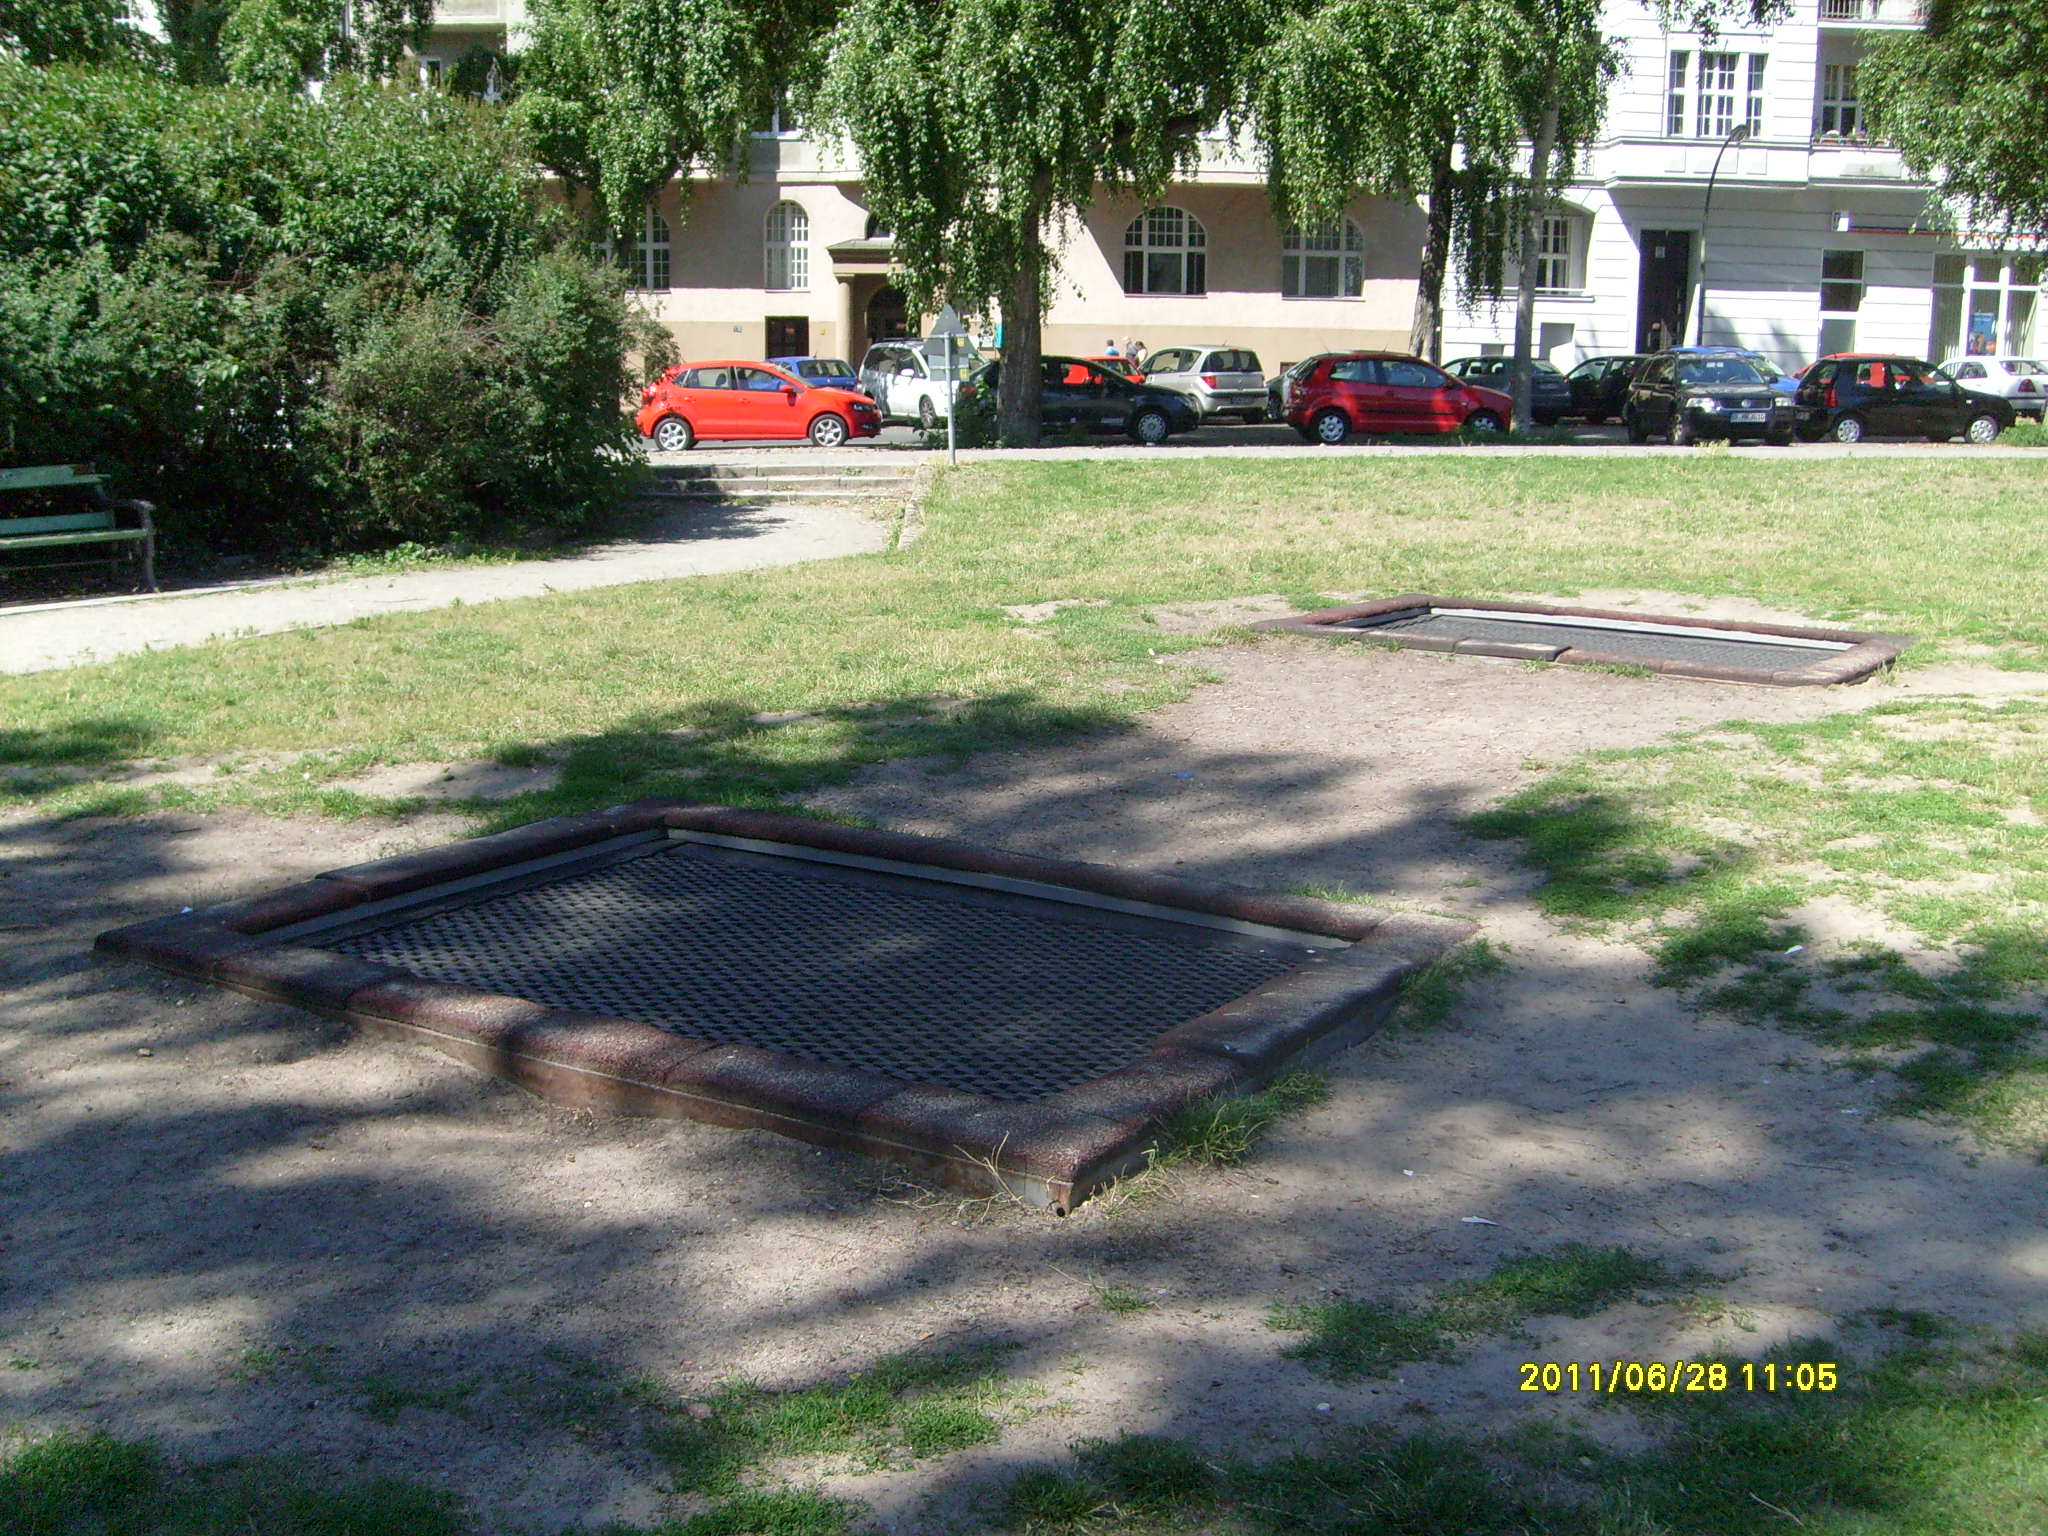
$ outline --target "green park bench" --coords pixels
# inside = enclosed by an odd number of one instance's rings
[[[153,506],[147,502],[110,500],[104,487],[105,477],[94,473],[89,465],[50,465],[0,469],[0,556],[7,556],[6,569],[45,569],[100,564],[113,568],[126,564],[138,566],[141,587],[155,592]],[[11,557],[18,552],[75,549],[95,549],[97,556],[16,563]]]

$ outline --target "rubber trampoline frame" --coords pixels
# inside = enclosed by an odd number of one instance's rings
[[[1592,608],[1408,594],[1354,605],[1312,611],[1253,623],[1252,630],[1401,648],[1572,665],[1639,668],[1661,675],[1765,686],[1816,686],[1855,682],[1893,664],[1915,641],[1915,636],[1653,614]],[[1570,620],[1597,619],[1641,625],[1671,625],[1794,640],[1824,641],[1844,647],[1795,666],[1750,668],[1529,642],[1471,639],[1346,627],[1364,619],[1389,621],[1442,609],[1459,609]]]
[[[1470,922],[1246,890],[1093,864],[1050,860],[949,840],[852,828],[788,815],[657,800],[542,821],[503,833],[333,871],[251,898],[100,934],[95,950],[416,1042],[565,1106],[756,1128],[899,1163],[927,1181],[967,1194],[1006,1194],[1065,1213],[1105,1183],[1143,1165],[1161,1127],[1196,1100],[1254,1090],[1280,1074],[1322,1061],[1371,1034],[1389,1015],[1408,977],[1474,933]],[[717,1045],[649,1024],[436,981],[292,938],[299,925],[467,881],[486,886],[541,861],[673,829],[1003,878],[1345,941],[1204,1015],[1171,1026],[1126,1067],[1031,1102],[1011,1102],[741,1045]]]

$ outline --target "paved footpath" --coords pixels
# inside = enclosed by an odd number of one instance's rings
[[[0,611],[0,673],[27,673],[76,666],[148,650],[199,644],[227,637],[335,625],[368,615],[412,611],[622,584],[765,568],[881,550],[892,536],[885,517],[853,507],[819,504],[770,507],[711,507],[662,517],[650,539],[604,545],[574,557],[501,564],[460,564],[389,575],[313,581],[289,580],[183,593],[77,600]]]

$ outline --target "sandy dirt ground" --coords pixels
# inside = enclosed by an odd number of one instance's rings
[[[1879,1090],[1794,1036],[1697,1013],[1650,983],[1640,949],[1561,932],[1537,913],[1510,846],[1469,841],[1453,821],[1592,746],[1645,743],[1729,717],[1789,720],[1987,680],[1954,671],[1828,692],[1754,690],[1289,640],[1174,657],[1219,679],[1123,733],[981,758],[958,770],[898,763],[818,801],[899,828],[1271,888],[1323,884],[1477,918],[1510,965],[1466,994],[1447,1026],[1387,1033],[1335,1061],[1330,1100],[1287,1121],[1254,1162],[1134,1203],[1096,1202],[1068,1219],[918,1199],[878,1166],[762,1134],[570,1114],[429,1055],[280,1008],[88,957],[98,930],[451,836],[458,823],[430,814],[399,826],[188,817],[0,824],[0,1423],[102,1427],[189,1456],[292,1453],[339,1472],[403,1475],[461,1492],[492,1531],[651,1519],[673,1506],[629,1419],[592,1429],[577,1394],[644,1375],[685,1398],[736,1372],[801,1385],[921,1341],[1009,1339],[1015,1377],[1044,1389],[1039,1410],[992,1447],[824,1485],[872,1502],[879,1527],[899,1533],[972,1530],[990,1480],[1085,1437],[1143,1428],[1255,1453],[1305,1446],[1361,1420],[1488,1430],[1533,1415],[1625,1439],[1627,1415],[1516,1392],[1519,1359],[1674,1358],[1724,1340],[1753,1358],[1875,1307],[1923,1307],[1994,1329],[2048,1324],[2048,1198],[2038,1166],[1969,1145],[1950,1128],[1878,1115]],[[1342,1294],[1415,1298],[1513,1253],[1568,1241],[1629,1244],[1674,1266],[1702,1265],[1755,1331],[1635,1303],[1355,1386],[1334,1386],[1287,1359],[1263,1319],[1272,1301]],[[1092,1297],[1101,1282],[1143,1289],[1151,1311],[1111,1316]],[[425,1399],[373,1416],[375,1382],[395,1380]]]

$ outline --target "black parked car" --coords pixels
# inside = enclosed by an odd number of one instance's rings
[[[1530,365],[1532,372],[1530,407],[1532,420],[1539,425],[1553,425],[1572,410],[1572,391],[1563,374],[1547,361],[1532,358]],[[1489,355],[1456,359],[1441,365],[1453,376],[1513,397],[1514,362],[1511,356]]]
[[[1201,423],[1194,401],[1179,391],[1122,376],[1089,360],[1050,355],[1041,359],[1041,423],[1048,432],[1072,429],[1101,433],[1122,432],[1142,443],[1157,443],[1176,433],[1192,431]],[[974,372],[967,381],[973,388],[968,409],[994,415],[1002,365],[998,360]]]
[[[1582,361],[1565,376],[1571,392],[1571,413],[1595,425],[1622,414],[1629,383],[1648,354],[1598,356]]]
[[[1966,389],[1941,375],[1926,361],[1888,355],[1836,354],[1817,361],[1805,371],[1795,398],[1800,412],[1799,433],[1810,441],[1856,442],[1867,436],[1910,436],[1945,441],[1961,433],[1974,443],[1991,443],[2016,420],[2013,405],[2003,397]]]
[[[1730,352],[1706,355],[1664,352],[1644,360],[1630,383],[1622,412],[1630,443],[1643,443],[1652,435],[1667,435],[1673,445],[1684,446],[1703,438],[1760,439],[1781,447],[1792,440],[1798,408],[1776,391],[1754,363]]]

